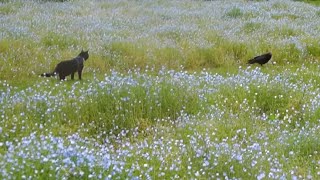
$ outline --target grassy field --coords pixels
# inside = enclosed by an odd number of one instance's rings
[[[212,1],[190,0],[141,0],[137,1],[123,0],[95,1],[73,0],[64,2],[17,0],[13,1],[0,1],[0,179],[260,179],[320,179],[320,73],[320,6],[315,6],[319,1],[306,2],[286,0],[253,1],[239,0],[218,0]],[[52,71],[58,62],[75,57],[82,49],[89,50],[90,57],[85,63],[82,79],[60,81],[56,78],[41,78],[39,74]],[[248,59],[269,51],[273,54],[271,61],[263,66],[246,64]]]

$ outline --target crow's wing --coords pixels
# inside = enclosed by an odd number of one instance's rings
[[[259,62],[264,61],[268,58],[264,55],[262,55],[254,57],[255,62]]]

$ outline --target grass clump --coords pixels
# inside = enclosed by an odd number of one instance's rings
[[[66,2],[71,0],[38,0],[41,2]]]
[[[320,1],[318,0],[296,0],[294,1],[299,1],[312,4],[315,5],[320,6]]]
[[[237,114],[238,118],[251,116],[252,118],[255,116],[261,117],[262,116],[268,117],[268,120],[272,120],[285,119],[290,115],[290,122],[286,122],[294,126],[297,124],[305,124],[301,118],[302,114],[299,113],[302,109],[303,104],[306,103],[305,98],[304,92],[297,92],[293,90],[288,90],[284,84],[272,83],[271,84],[267,83],[265,85],[253,83],[245,86],[241,85],[234,85],[233,87],[227,86],[222,86],[219,91],[213,99],[216,99],[213,101],[220,106],[228,109],[232,114],[235,113]]]
[[[249,59],[248,54],[250,47],[250,45],[239,42],[232,42],[226,39],[219,36],[212,32],[213,33],[206,36],[207,41],[213,45],[206,47],[194,47],[187,45],[182,46],[186,46],[185,50],[181,52],[183,52],[184,62],[184,66],[188,69],[216,68],[223,67],[221,66],[228,67],[240,64]]]
[[[11,42],[7,39],[2,39],[0,42],[0,53],[5,53],[9,50],[10,46],[10,44],[13,42]]]
[[[243,31],[247,33],[251,33],[262,28],[263,26],[263,24],[261,23],[250,22],[246,23],[243,27]]]
[[[187,93],[183,93],[182,89],[168,84],[164,83],[159,86],[151,86],[150,88],[142,87],[124,87],[120,89],[110,91],[109,94],[101,94],[94,98],[90,98],[90,102],[84,102],[80,109],[80,116],[76,114],[74,118],[70,117],[73,120],[77,115],[80,122],[84,122],[88,123],[92,122],[97,129],[93,129],[90,134],[115,129],[115,127],[119,128],[119,131],[125,129],[131,129],[138,126],[139,128],[147,127],[155,123],[159,119],[169,118],[171,121],[175,121],[178,116],[179,118],[181,111],[190,114],[196,114],[199,110],[199,103],[196,94],[191,92]],[[144,123],[148,123],[145,126]]]
[[[272,60],[276,62],[277,63],[284,65],[289,64],[297,64],[303,62],[305,62],[306,57],[302,54],[300,49],[295,44],[291,43],[293,44],[287,44],[282,46],[277,49],[269,48],[268,49],[273,52],[273,55]]]
[[[295,20],[299,18],[299,16],[298,15],[286,14],[287,15],[283,14],[278,14],[280,15],[272,15],[272,18],[276,20],[286,19],[286,18],[291,20]]]
[[[319,45],[314,45],[316,46],[312,45],[307,45],[307,50],[310,55],[319,59],[320,55],[320,50]]]
[[[13,14],[19,11],[19,9],[24,5],[20,2],[14,2],[9,4],[7,0],[3,0],[1,1],[0,2],[0,3],[4,3],[2,4],[0,4],[0,14],[2,15],[6,15]]]
[[[225,16],[232,18],[238,18],[244,15],[243,14],[243,13],[240,8],[234,7],[232,9],[227,12],[226,12]]]
[[[149,66],[155,65],[152,63],[155,63],[157,67],[166,66],[164,67],[169,67],[174,69],[178,69],[181,64],[184,64],[184,52],[181,52],[179,49],[171,47],[165,47],[163,48],[159,48],[155,49],[150,60],[150,62]],[[160,60],[157,62],[155,62],[155,59]]]
[[[278,38],[291,37],[297,36],[302,33],[303,33],[303,32],[296,30],[293,29],[289,27],[283,26],[284,27],[279,27],[274,30],[273,32],[277,32],[277,34]]]
[[[272,6],[273,9],[286,9],[284,10],[288,9],[288,5],[286,3],[280,2],[275,2],[277,3],[273,3]]]
[[[140,46],[136,46],[134,43],[128,42],[117,42],[112,44],[105,47],[108,53],[107,57],[111,62],[113,65],[121,67],[124,69],[129,69],[132,67],[136,66],[140,67],[147,66],[149,62],[148,63],[148,58],[147,53],[144,46],[138,47]]]
[[[319,147],[320,143],[318,139],[312,134],[308,134],[306,131],[305,134],[295,134],[290,137],[288,141],[288,146],[286,147],[286,151],[287,151],[286,155],[289,155],[294,152],[294,155],[298,156],[302,159],[307,158],[305,159],[309,159],[312,156],[317,156],[320,149]]]
[[[43,45],[49,48],[55,46],[59,48],[60,49],[65,49],[70,47],[75,46],[78,44],[79,44],[77,39],[70,36],[63,35],[53,32],[48,32],[50,33],[46,33],[46,34],[43,38],[42,36],[41,42]]]

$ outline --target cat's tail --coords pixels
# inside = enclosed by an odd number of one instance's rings
[[[47,77],[56,76],[58,74],[55,72],[51,72],[53,73],[44,73],[40,75],[43,77]]]

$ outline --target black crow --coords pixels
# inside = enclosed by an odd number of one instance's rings
[[[248,61],[248,64],[252,64],[257,63],[261,65],[261,66],[266,63],[271,59],[272,55],[270,52],[259,56],[257,56],[252,59]]]

